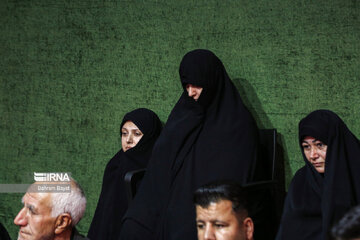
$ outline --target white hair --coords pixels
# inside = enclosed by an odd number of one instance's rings
[[[70,186],[71,192],[67,193],[66,192],[62,193],[51,193],[52,207],[52,214],[51,212],[52,217],[56,217],[63,213],[67,213],[71,215],[72,221],[72,226],[74,226],[80,221],[84,214],[86,207],[86,198],[82,189],[78,183],[73,179],[71,177],[71,183],[70,181],[71,187]]]

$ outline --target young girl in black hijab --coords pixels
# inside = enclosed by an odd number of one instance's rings
[[[193,191],[206,183],[221,179],[230,179],[240,183],[251,182],[255,180],[255,166],[257,157],[258,131],[255,121],[244,105],[237,90],[229,78],[221,61],[211,52],[207,50],[195,50],[186,54],[181,62],[179,72],[183,89],[183,93],[173,109],[163,130],[156,144],[141,186],[133,202],[126,215],[122,230],[121,239],[155,239],[159,240],[184,239],[197,239],[195,217],[195,209],[192,202]]]
[[[280,228],[277,235],[277,240],[286,240],[290,239],[295,240],[325,240],[330,239],[329,234],[331,227],[348,209],[360,203],[360,145],[359,141],[350,131],[341,119],[333,112],[326,110],[318,110],[311,113],[299,122],[299,140],[304,160],[306,165],[297,171],[290,185],[285,204]]]
[[[145,168],[151,155],[153,146],[161,131],[161,123],[157,115],[150,110],[144,108],[140,108],[127,113],[124,117],[120,127],[121,131],[121,136],[122,148],[108,163],[105,170],[100,198],[88,233],[88,237],[93,240],[110,240],[117,239],[119,235],[121,220],[128,207],[128,202],[126,198],[126,192],[124,182],[124,176],[129,171]]]

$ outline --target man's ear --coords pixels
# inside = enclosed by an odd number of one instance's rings
[[[55,234],[60,234],[67,230],[70,226],[71,228],[72,219],[70,214],[68,213],[65,213],[61,214],[57,217],[55,225]]]
[[[248,217],[244,219],[243,223],[245,234],[247,240],[252,240],[253,238],[254,228],[254,224],[251,218],[249,217]]]

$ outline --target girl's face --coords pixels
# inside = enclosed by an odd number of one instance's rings
[[[188,96],[192,98],[196,101],[198,100],[200,96],[203,89],[204,88],[195,85],[189,84],[187,84],[186,87],[187,93],[188,91]]]
[[[327,149],[327,145],[325,144],[321,141],[314,138],[310,136],[306,136],[303,140],[301,145],[305,155],[307,159],[314,167],[319,173],[324,173],[325,171],[325,162]]]
[[[136,146],[137,144],[143,136],[143,134],[139,128],[131,121],[126,121],[121,130],[121,138],[122,148],[124,152]]]

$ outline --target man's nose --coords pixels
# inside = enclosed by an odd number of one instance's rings
[[[19,226],[23,226],[27,225],[26,212],[26,211],[25,207],[21,209],[17,215],[14,220],[14,224],[18,225]]]
[[[214,230],[211,225],[207,225],[204,233],[204,240],[215,240],[215,237]]]

